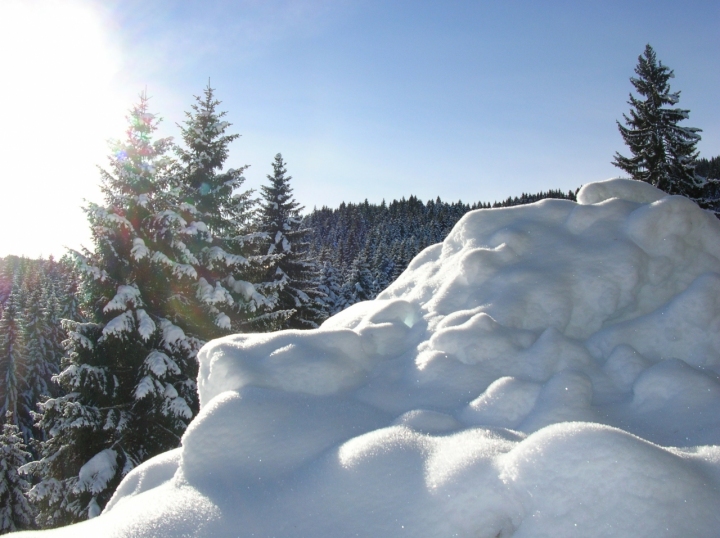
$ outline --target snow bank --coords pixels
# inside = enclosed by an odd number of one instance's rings
[[[578,201],[545,200],[533,205],[469,212],[443,243],[426,249],[378,300],[358,304],[330,319],[319,330],[231,336],[208,343],[200,353],[199,389],[202,409],[185,434],[181,448],[151,460],[128,474],[102,516],[82,524],[50,532],[50,536],[293,536],[472,536],[476,537],[605,536],[718,536],[720,519],[720,221],[682,197],[667,196],[645,183],[612,179],[582,188]]]

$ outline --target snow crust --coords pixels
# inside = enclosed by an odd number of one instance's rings
[[[222,536],[513,537],[718,536],[720,517],[720,221],[682,197],[668,196],[646,184],[625,179],[585,185],[577,201],[547,200],[529,205],[467,213],[444,242],[422,251],[395,283],[375,300],[354,305],[314,330],[231,336],[210,342],[199,352],[201,412],[184,435],[181,448],[154,458],[130,472],[101,516],[80,525],[48,532],[58,536]]]

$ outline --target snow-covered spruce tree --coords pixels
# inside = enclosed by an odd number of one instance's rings
[[[29,494],[39,511],[37,522],[42,528],[64,525],[99,514],[123,476],[142,461],[179,445],[180,437],[197,408],[195,378],[198,371],[195,356],[201,341],[185,333],[178,319],[168,314],[168,305],[180,301],[176,297],[192,292],[197,276],[182,245],[176,240],[185,224],[177,212],[177,191],[172,184],[172,161],[165,155],[171,143],[169,139],[152,140],[158,121],[148,110],[148,100],[144,94],[129,116],[130,123],[125,141],[114,143],[109,171],[101,171],[105,206],[89,204],[86,210],[93,234],[94,251],[77,254],[86,274],[81,294],[88,322],[65,321],[68,336],[63,370],[55,377],[64,395],[44,402],[38,424],[46,434],[38,461],[29,464],[27,469],[39,479]]]
[[[27,463],[31,456],[17,426],[14,423],[11,413],[7,413],[0,438],[0,535],[25,529],[31,528],[34,520],[34,510],[26,497],[30,486],[18,470]]]
[[[328,316],[321,302],[322,294],[319,290],[320,271],[317,263],[308,257],[308,236],[312,230],[302,227],[301,205],[293,199],[290,183],[291,176],[286,176],[286,170],[282,155],[278,153],[273,162],[273,175],[267,175],[270,185],[261,187],[262,199],[259,217],[259,229],[265,236],[264,253],[273,257],[267,265],[265,280],[270,281],[263,288],[267,295],[272,294],[275,298],[274,315],[277,328],[292,328],[303,329],[316,327]]]
[[[633,154],[630,158],[615,153],[613,164],[626,172],[634,179],[647,182],[670,194],[677,194],[695,198],[701,194],[702,180],[695,175],[695,165],[697,157],[696,145],[700,138],[700,129],[680,126],[679,122],[689,117],[689,110],[671,108],[679,102],[680,92],[671,92],[668,80],[674,77],[674,72],[657,60],[655,52],[648,43],[635,69],[638,78],[632,77],[630,81],[641,98],[630,95],[630,116],[623,115],[626,126],[618,123],[618,127],[625,143]]]
[[[57,273],[51,281],[52,285],[51,287],[58,302],[59,310],[58,314],[60,319],[67,319],[79,321],[84,321],[80,306],[81,299],[80,295],[81,265],[76,257],[66,253],[57,264]]]
[[[345,301],[343,296],[341,278],[335,266],[329,261],[322,262],[322,276],[321,283],[319,287],[319,291],[324,294],[322,302],[329,315],[334,315],[345,308]]]
[[[61,314],[62,308],[56,288],[53,283],[49,281],[43,288],[41,300],[43,307],[43,323],[49,330],[47,347],[45,351],[46,361],[53,373],[59,372],[60,363],[64,354],[64,350],[62,343],[67,337],[67,335],[62,327],[62,319],[73,319],[77,321],[77,318],[69,318]],[[56,395],[57,384],[50,382],[48,394]]]
[[[345,304],[350,305],[354,304],[358,302],[373,299],[377,294],[376,285],[368,263],[369,256],[367,249],[363,249],[358,255],[351,266],[349,273],[343,287],[343,295],[345,300]]]
[[[28,426],[32,425],[32,412],[37,411],[37,404],[41,402],[55,392],[51,377],[58,373],[59,359],[53,341],[56,336],[54,328],[49,324],[41,285],[39,283],[29,290],[28,300],[23,317],[23,339],[25,343],[24,353],[25,361],[24,383],[21,389],[22,399],[22,407],[19,411],[21,417],[28,417]],[[28,428],[28,433],[34,438],[38,438],[32,428]]]
[[[720,155],[709,159],[705,158],[701,158],[697,160],[696,173],[704,182],[701,195],[695,200],[701,207],[713,211],[718,218],[720,218]]]
[[[25,357],[24,328],[22,316],[18,305],[20,296],[19,287],[16,281],[6,302],[5,307],[0,318],[0,417],[10,413],[14,424],[19,427],[26,441],[32,437],[32,417],[27,413],[28,403],[24,400],[25,376]]]
[[[195,331],[207,339],[263,325],[255,321],[272,308],[272,304],[253,284],[262,274],[262,269],[271,257],[259,255],[256,245],[262,235],[253,232],[250,224],[253,208],[252,191],[238,192],[245,180],[242,174],[246,167],[221,171],[228,156],[228,145],[240,135],[226,133],[230,124],[222,119],[227,113],[216,111],[220,102],[214,96],[214,91],[208,84],[201,98],[197,96],[191,112],[187,112],[185,124],[180,126],[185,147],[176,149],[182,168],[178,176],[178,185],[182,198],[181,215],[188,224],[183,230],[183,239],[188,251],[188,257],[198,273],[194,298],[198,300],[177,305],[178,313],[196,325]]]

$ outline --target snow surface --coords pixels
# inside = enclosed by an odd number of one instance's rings
[[[208,343],[199,353],[201,411],[183,436],[182,447],[154,458],[130,472],[101,516],[76,526],[47,532],[51,536],[418,537],[719,536],[720,524],[720,221],[685,198],[665,195],[647,184],[626,180],[611,180],[584,186],[575,202],[550,199],[529,205],[467,213],[444,242],[422,251],[398,280],[376,300],[357,304],[328,320],[317,330],[231,336]]]

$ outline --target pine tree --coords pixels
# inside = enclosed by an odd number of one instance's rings
[[[102,171],[105,206],[89,204],[86,210],[92,230],[95,249],[76,254],[85,274],[80,293],[87,322],[65,321],[67,356],[56,379],[64,395],[44,401],[38,423],[48,438],[41,444],[40,459],[27,467],[40,481],[30,490],[30,497],[39,509],[38,522],[43,528],[66,524],[99,514],[123,476],[142,461],[177,446],[183,432],[197,408],[196,374],[197,366],[195,356],[202,341],[186,333],[168,305],[176,304],[193,291],[197,276],[179,239],[186,224],[178,213],[178,190],[174,184],[174,164],[166,155],[171,143],[169,139],[152,140],[158,121],[148,110],[148,99],[144,95],[130,113],[126,141],[115,143],[110,158],[110,171]]]
[[[623,115],[626,125],[617,124],[624,141],[632,153],[631,158],[615,153],[613,164],[628,173],[634,179],[647,182],[670,194],[678,194],[696,198],[700,193],[702,182],[695,174],[694,170],[697,157],[696,145],[700,138],[700,129],[680,126],[679,122],[689,117],[689,111],[672,107],[679,102],[680,92],[671,92],[668,80],[674,77],[674,72],[657,60],[655,52],[648,43],[635,69],[638,78],[632,77],[630,81],[641,98],[630,95],[630,116]]]
[[[30,487],[19,471],[21,467],[28,463],[30,456],[23,438],[10,413],[7,413],[0,440],[0,534],[31,528],[34,517],[34,511],[27,498],[27,493]]]
[[[200,301],[178,306],[178,310],[184,317],[197,323],[195,330],[207,339],[241,331],[254,326],[255,319],[264,314],[272,305],[253,283],[260,277],[267,257],[258,254],[256,245],[261,236],[253,231],[250,225],[254,202],[251,198],[252,191],[238,192],[245,180],[242,174],[246,167],[221,172],[228,155],[228,145],[240,135],[225,133],[230,124],[222,119],[227,113],[216,111],[220,102],[214,96],[214,91],[208,84],[202,97],[197,97],[181,129],[186,148],[176,148],[183,167],[178,177],[178,187],[182,193],[182,217],[188,224],[183,231],[189,259],[199,275],[194,296]]]
[[[260,232],[264,233],[266,249],[264,253],[270,256],[266,272],[266,279],[269,283],[263,288],[275,296],[275,305],[273,311],[275,318],[273,322],[277,328],[296,328],[301,329],[317,327],[327,315],[321,302],[322,294],[319,290],[320,271],[316,262],[308,258],[309,244],[307,240],[312,230],[302,227],[301,209],[300,204],[294,200],[287,173],[281,154],[277,154],[272,165],[274,174],[267,177],[271,185],[261,187],[263,200],[260,212]]]

